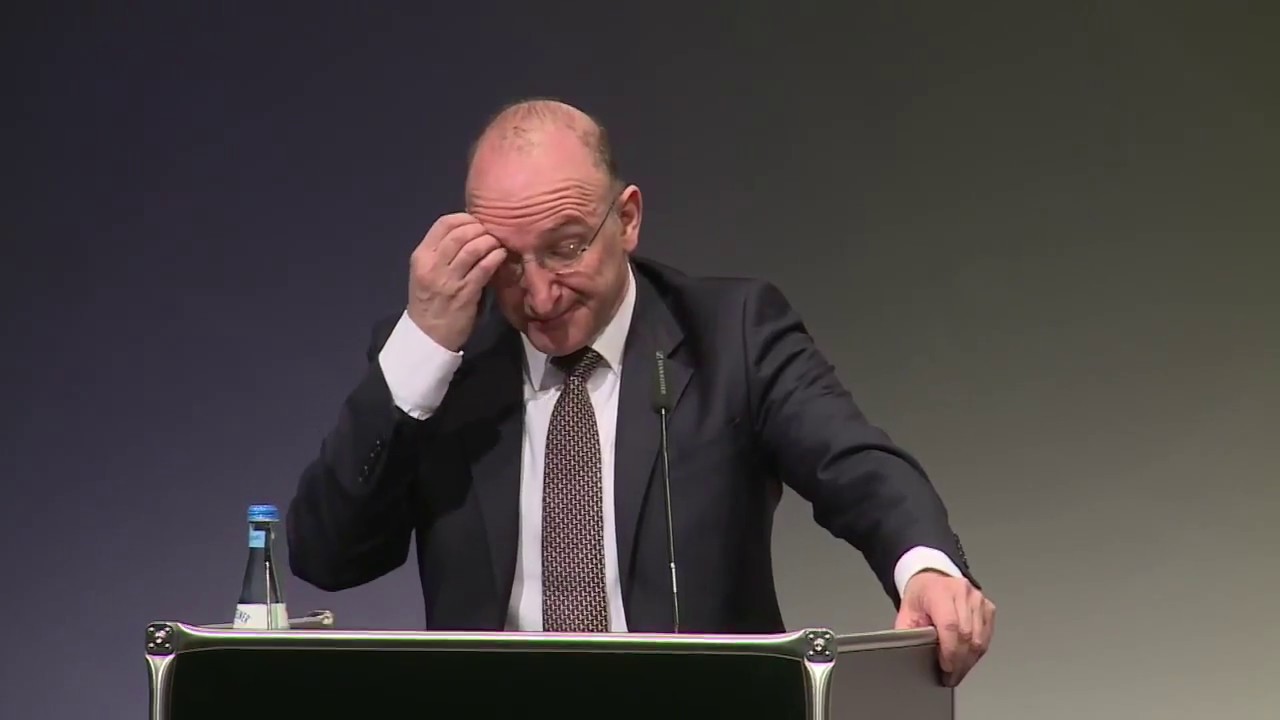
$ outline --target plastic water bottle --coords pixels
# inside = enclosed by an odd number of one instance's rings
[[[281,517],[275,505],[251,505],[248,510],[249,533],[248,538],[249,553],[240,596],[236,607],[233,628],[278,630],[289,628],[287,608],[278,578],[273,556],[275,527]]]

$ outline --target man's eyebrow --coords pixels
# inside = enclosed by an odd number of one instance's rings
[[[568,216],[549,228],[540,233],[541,236],[548,237],[563,235],[572,231],[584,231],[590,228],[590,224],[578,216]]]

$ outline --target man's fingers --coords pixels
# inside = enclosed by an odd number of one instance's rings
[[[914,629],[922,626],[921,619],[927,623],[927,619],[905,608],[900,611],[895,619],[894,630]]]
[[[433,248],[438,247],[441,242],[450,232],[459,227],[478,222],[475,218],[464,212],[457,212],[438,217],[428,229],[420,241],[419,246],[429,246]]]
[[[945,676],[944,681],[945,685],[952,687],[956,687],[961,683],[972,667],[970,664],[966,664],[959,670],[950,672]]]
[[[466,278],[476,264],[495,250],[503,248],[493,236],[489,235],[482,230],[480,234],[467,241],[459,250],[449,265],[449,274],[461,280]]]
[[[507,257],[507,251],[502,246],[498,245],[474,265],[465,278],[464,282],[478,289],[487,284],[499,267]]]
[[[956,614],[957,630],[960,651],[965,653],[971,644],[974,636],[973,612],[964,594],[954,593],[951,598],[951,602]]]
[[[941,597],[935,597],[930,612],[933,624],[937,630],[939,642],[939,661],[942,670],[947,673],[953,672],[957,667],[957,662],[961,648],[960,633],[960,627],[953,595],[945,595]]]
[[[475,239],[487,234],[487,230],[477,221],[473,220],[451,228],[434,247],[434,264],[441,268],[453,264],[461,251]]]
[[[953,687],[959,684],[986,653],[993,630],[994,606],[975,588],[970,586],[967,592],[955,595],[954,600],[957,616],[957,647],[955,655],[949,659],[950,663],[944,678],[945,684]]]
[[[977,605],[977,613],[981,621],[981,630],[976,636],[980,655],[984,655],[990,647],[995,628],[995,606],[989,599],[979,593]]]
[[[914,614],[904,602],[900,608],[895,618],[894,630],[912,629],[917,626],[913,622],[915,618]]]
[[[944,673],[944,684],[954,688],[962,680],[968,665],[967,657],[972,630],[971,618],[960,597],[956,594],[952,594],[940,603],[953,614],[954,619],[946,626],[939,625],[940,649],[940,666]]]
[[[949,652],[945,651],[941,664],[944,671],[944,684],[951,687],[957,686],[963,679],[977,658],[974,642],[979,626],[975,624],[975,608],[968,600],[964,594],[952,594],[951,603],[956,615],[954,630],[955,642]]]
[[[980,593],[975,590],[970,592],[969,602],[968,602],[972,625],[971,650],[975,661],[985,654],[988,645],[991,629],[986,618],[985,607],[987,603]]]

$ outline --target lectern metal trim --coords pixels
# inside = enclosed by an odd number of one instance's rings
[[[910,630],[892,630],[842,635],[837,637],[835,643],[838,655],[844,653],[932,645],[936,645],[938,641],[937,630],[932,627]]]
[[[831,720],[832,674],[841,654],[936,645],[937,635],[933,628],[838,635],[826,628],[808,628],[788,633],[766,634],[672,634],[616,633],[592,634],[518,632],[431,632],[388,630],[334,630],[332,613],[324,612],[319,629],[259,630],[197,625],[172,621],[156,621],[147,626],[145,647],[151,687],[151,720],[169,720],[173,677],[172,662],[181,654],[220,649],[343,650],[375,650],[419,652],[463,651],[700,654],[726,654],[768,656],[798,661],[804,669],[808,720]]]
[[[153,655],[169,655],[220,648],[431,651],[451,650],[533,652],[557,651],[615,653],[728,653],[764,655],[804,661],[814,652],[815,642],[809,638],[815,634],[824,638],[835,638],[828,630],[806,630],[777,634],[697,634],[482,632],[431,632],[388,630],[365,631],[343,630],[292,630],[222,629],[177,622],[157,622],[148,626],[147,653]],[[824,647],[829,649],[833,641],[826,639]]]

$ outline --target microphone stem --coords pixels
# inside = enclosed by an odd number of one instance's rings
[[[660,409],[661,423],[661,440],[665,502],[667,522],[669,560],[671,575],[673,611],[674,618],[673,629],[675,633],[679,633],[679,610],[673,524],[668,450],[667,425],[667,408]]]

